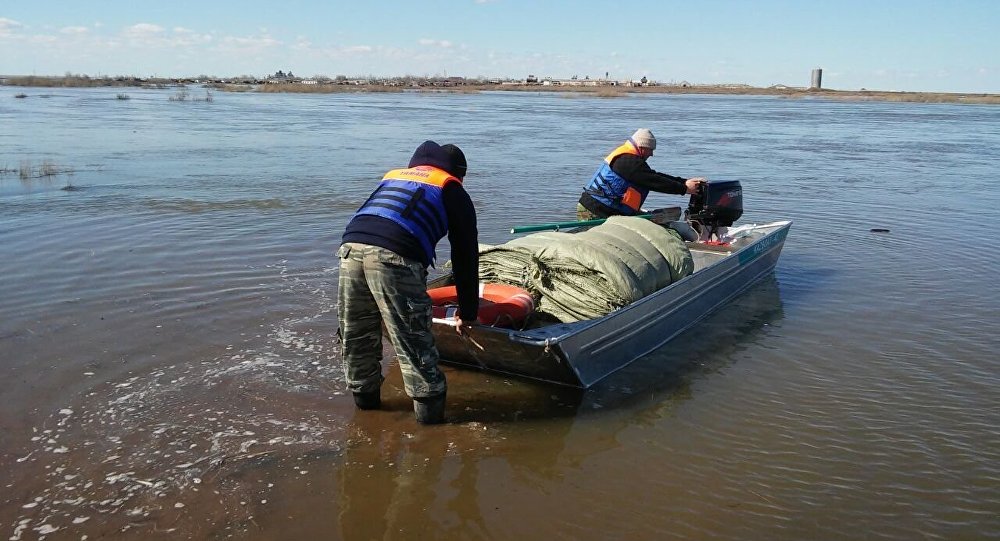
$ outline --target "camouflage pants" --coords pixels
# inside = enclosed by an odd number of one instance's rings
[[[426,291],[427,268],[421,263],[401,256],[387,249],[363,244],[346,243],[339,249],[340,267],[338,290],[338,309],[339,329],[348,387],[353,392],[373,392],[379,389],[384,378],[381,369],[383,323],[397,356],[406,392],[412,399],[438,395],[446,391],[446,378],[438,367],[439,356],[431,331],[431,301]]]
[[[578,203],[577,208],[577,221],[585,221],[595,219],[598,217],[585,207],[582,204]]]

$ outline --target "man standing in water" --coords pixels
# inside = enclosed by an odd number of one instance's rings
[[[616,215],[632,216],[637,214],[650,191],[682,195],[696,193],[699,184],[706,179],[699,177],[686,179],[654,171],[646,162],[656,147],[656,140],[649,128],[641,128],[607,156],[582,193],[577,208],[577,217],[580,221],[605,218]]]
[[[378,409],[381,405],[380,387],[384,379],[381,368],[383,322],[398,359],[406,392],[413,400],[416,419],[423,424],[444,423],[446,380],[438,365],[439,357],[431,331],[432,307],[427,291],[427,268],[436,260],[435,245],[447,234],[450,243],[454,277],[459,299],[459,309],[454,326],[461,335],[469,325],[476,323],[478,308],[478,235],[475,208],[462,183],[467,167],[465,156],[457,146],[425,141],[416,149],[407,168],[389,171],[376,189],[348,223],[338,254],[340,265],[338,292],[339,329],[347,383],[359,409]]]

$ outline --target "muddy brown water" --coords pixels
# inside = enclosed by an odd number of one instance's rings
[[[995,539],[1000,529],[1000,416],[996,354],[998,192],[1000,109],[987,106],[793,100],[772,97],[652,95],[605,99],[563,94],[216,95],[213,102],[171,102],[172,90],[134,90],[126,101],[107,89],[0,89],[0,167],[50,162],[71,172],[36,179],[0,174],[0,529],[7,539],[836,539]],[[460,144],[470,161],[467,185],[479,211],[481,242],[505,243],[512,225],[572,219],[580,189],[605,153],[642,125],[659,136],[653,167],[670,173],[742,181],[747,223],[792,219],[794,224],[775,273],[694,329],[585,392],[449,367],[448,424],[417,426],[388,348],[384,410],[358,413],[345,390],[336,337],[336,247],[345,223],[384,171],[402,164],[424,138]],[[653,195],[652,206],[682,205],[679,197]]]

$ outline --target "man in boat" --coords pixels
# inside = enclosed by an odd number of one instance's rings
[[[424,425],[444,422],[446,378],[438,366],[439,356],[431,331],[432,305],[427,292],[427,268],[435,262],[435,246],[447,234],[451,247],[451,256],[459,307],[454,327],[461,334],[476,321],[478,309],[478,234],[475,208],[462,183],[468,166],[464,154],[457,146],[426,141],[417,148],[405,169],[395,169],[386,174],[377,188],[347,224],[339,252],[338,319],[347,384],[359,409],[377,409],[381,407],[380,388],[384,379],[381,368],[383,323],[397,355],[406,392],[414,401],[415,417]]]
[[[641,128],[607,156],[582,193],[577,208],[577,217],[580,221],[605,218],[616,215],[631,216],[639,213],[642,205],[650,191],[681,195],[696,193],[699,184],[705,180],[701,177],[685,178],[657,172],[647,164],[647,159],[652,156],[656,146],[656,139],[649,129]]]

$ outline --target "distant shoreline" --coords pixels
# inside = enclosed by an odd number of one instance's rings
[[[850,91],[780,87],[763,88],[759,87],[722,85],[698,85],[694,86],[664,85],[633,87],[611,86],[547,86],[535,84],[507,85],[466,85],[454,87],[432,87],[404,88],[381,85],[369,85],[320,87],[315,89],[296,84],[267,84],[259,86],[251,91],[265,92],[322,93],[349,92],[400,92],[405,91],[475,93],[486,91],[515,92],[547,92],[586,94],[601,98],[617,98],[637,94],[745,95],[778,96],[793,98],[819,97],[849,101],[886,101],[928,103],[1000,104],[1000,94],[905,92],[873,91],[866,90]],[[223,91],[240,89],[220,87]]]
[[[580,94],[601,98],[621,98],[636,94],[681,94],[778,96],[792,98],[816,97],[849,101],[878,101],[935,103],[1000,104],[1000,94],[851,90],[813,89],[786,86],[760,87],[740,85],[651,84],[643,86],[612,85],[591,81],[570,85],[506,82],[499,84],[446,80],[426,80],[401,84],[397,82],[387,83],[330,82],[308,84],[301,82],[212,82],[189,79],[92,78],[85,76],[45,77],[39,76],[0,76],[0,86],[36,87],[44,88],[99,87],[168,88],[180,86],[197,85],[225,92],[304,93],[426,92],[473,94],[488,91]]]

